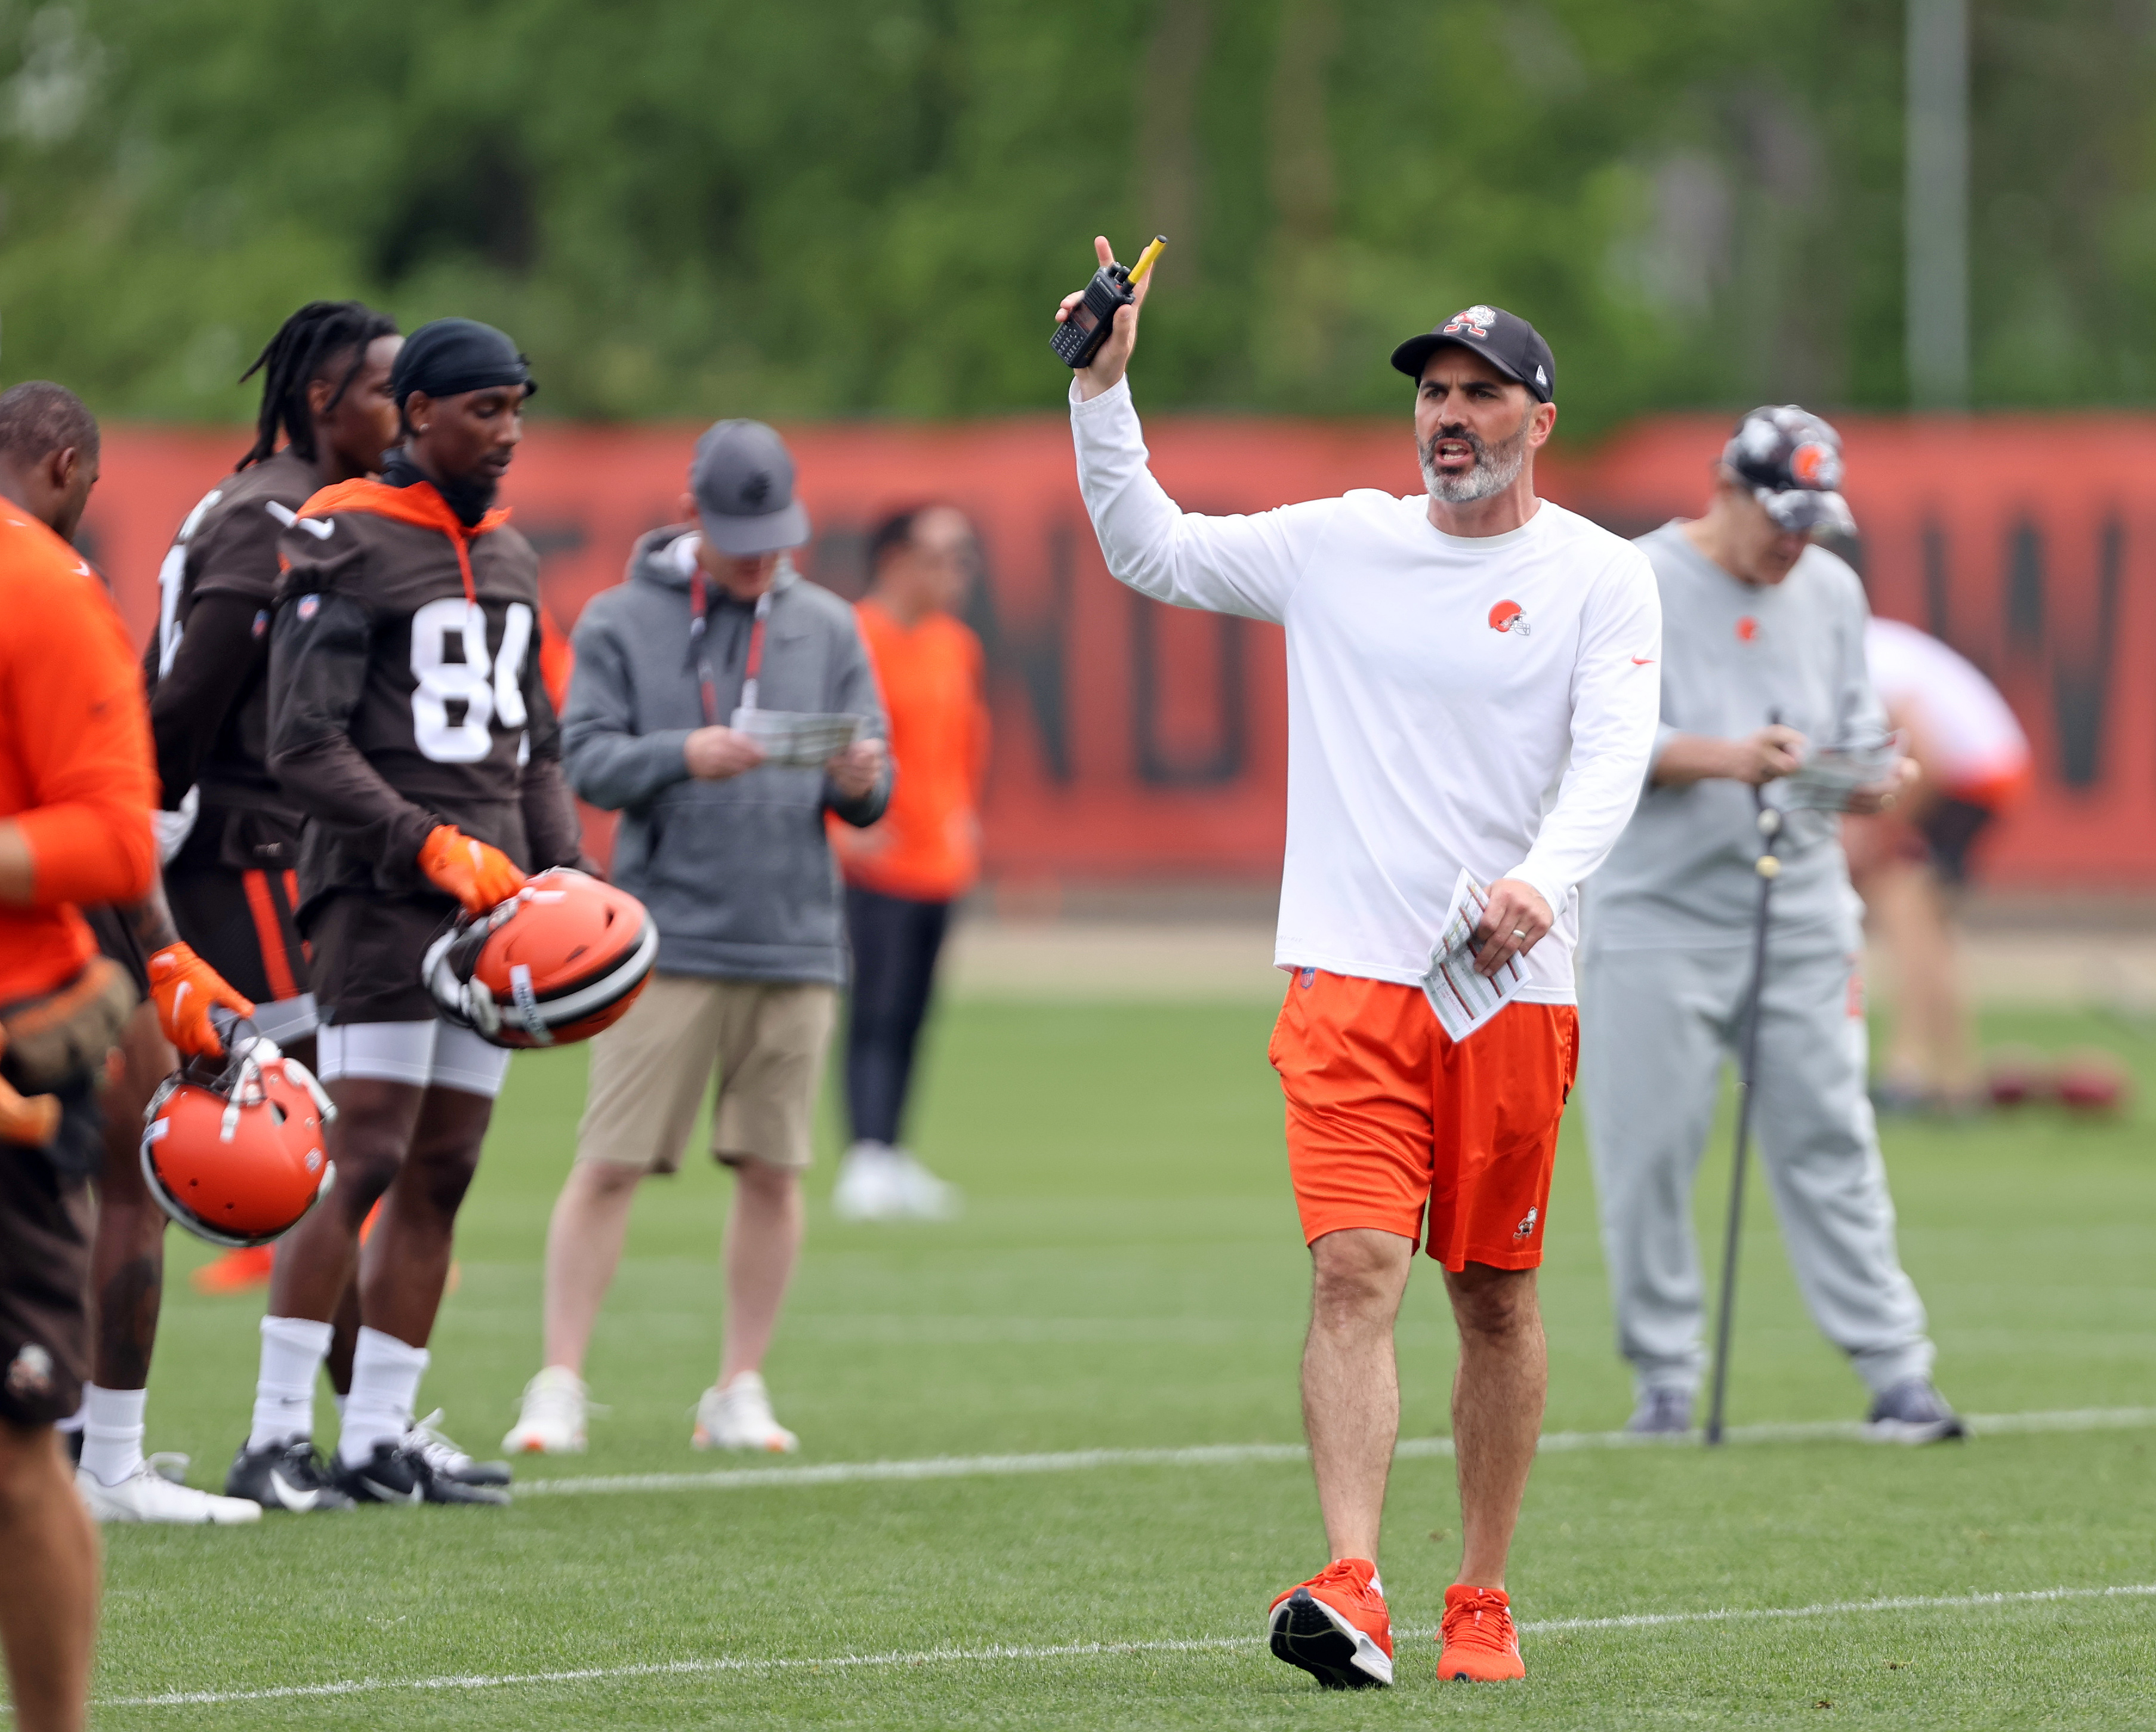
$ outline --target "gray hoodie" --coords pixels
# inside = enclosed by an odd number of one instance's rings
[[[677,525],[647,533],[634,549],[624,582],[590,601],[574,631],[575,670],[562,720],[564,766],[572,788],[591,804],[622,812],[613,861],[613,880],[646,904],[660,931],[660,970],[716,978],[845,984],[847,964],[838,876],[825,838],[824,811],[860,827],[875,822],[889,801],[892,769],[861,799],[844,800],[818,769],[762,768],[718,782],[690,777],[683,744],[705,719],[690,646],[690,568],[678,542],[694,531]],[[850,606],[782,564],[767,622],[757,702],[764,710],[860,714],[875,737],[888,737],[885,711]],[[739,704],[754,611],[711,585],[707,645],[721,723]]]

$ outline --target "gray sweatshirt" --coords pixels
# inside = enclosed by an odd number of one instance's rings
[[[848,969],[838,876],[825,837],[824,811],[860,827],[876,821],[890,799],[892,769],[861,799],[844,799],[819,769],[762,768],[719,782],[691,779],[683,755],[686,738],[706,721],[690,646],[690,563],[680,542],[694,531],[679,525],[649,532],[633,552],[624,582],[590,601],[574,631],[575,669],[562,720],[564,765],[571,787],[591,804],[622,812],[613,861],[613,880],[648,907],[660,932],[660,971],[716,978],[845,984]],[[765,710],[860,714],[876,738],[887,738],[886,717],[850,607],[835,595],[800,578],[783,564],[767,620],[757,702]],[[715,676],[718,720],[726,722],[740,701],[754,611],[711,585],[707,652]]]
[[[1753,586],[1737,579],[1698,552],[1674,522],[1639,539],[1656,572],[1663,609],[1663,664],[1656,758],[1676,733],[1736,740],[1777,720],[1799,731],[1815,749],[1883,730],[1886,716],[1870,685],[1864,645],[1868,609],[1859,578],[1846,563],[1818,547],[1809,547],[1779,586]],[[1734,946],[1748,942],[1757,905],[1759,840],[1751,787],[1718,778],[1682,786],[1654,786],[1650,779],[1628,827],[1585,892],[1584,940],[1593,948]],[[1834,814],[1790,812],[1775,851],[1784,864],[1771,902],[1773,925],[1784,930],[1852,919],[1856,908]],[[1767,799],[1778,804],[1781,784],[1768,784]]]

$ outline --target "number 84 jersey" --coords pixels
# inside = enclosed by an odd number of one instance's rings
[[[400,488],[367,480],[327,489],[311,498],[279,543],[285,571],[271,634],[270,755],[283,784],[310,818],[300,859],[303,907],[339,889],[429,894],[416,859],[429,830],[445,822],[501,849],[526,871],[575,861],[578,839],[574,810],[560,770],[558,727],[539,672],[537,554],[498,509],[467,529],[429,482]]]

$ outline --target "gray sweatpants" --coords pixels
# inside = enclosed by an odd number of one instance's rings
[[[1705,1366],[1703,1282],[1691,1212],[1691,1191],[1709,1132],[1725,1055],[1733,1055],[1752,967],[1748,943],[1711,948],[1599,950],[1590,939],[1581,958],[1581,1084],[1621,1354],[1633,1365],[1639,1388],[1698,1389]],[[1853,932],[1823,924],[1771,935],[1752,1125],[1799,1287],[1820,1329],[1847,1354],[1875,1395],[1907,1378],[1930,1375],[1933,1355],[1922,1303],[1897,1258],[1894,1213],[1866,1090],[1866,1041]]]

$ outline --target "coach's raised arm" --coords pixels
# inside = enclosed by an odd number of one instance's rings
[[[1279,622],[1287,632],[1290,735],[1287,836],[1276,962],[1294,974],[1270,1050],[1286,1096],[1290,1163],[1315,1281],[1302,1395],[1332,1565],[1273,1604],[1273,1652],[1338,1686],[1391,1681],[1389,1619],[1375,1579],[1379,1513],[1399,1421],[1392,1326],[1419,1240],[1442,1262],[1463,1342],[1455,1412],[1465,1547],[1458,1580],[1446,1596],[1440,1676],[1481,1679],[1522,1676],[1503,1570],[1542,1417],[1547,1364],[1535,1294],[1558,1124],[1577,1058],[1572,959],[1579,883],[1615,844],[1645,780],[1657,721],[1661,612],[1648,561],[1630,545],[1534,495],[1532,460],[1555,425],[1554,357],[1526,320],[1479,303],[1396,348],[1392,364],[1414,382],[1414,438],[1425,487],[1404,497],[1369,489],[1245,517],[1183,513],[1154,481],[1125,378],[1149,282],[1140,285],[1070,390],[1080,484],[1110,571],[1123,583],[1165,602]],[[1521,981],[1511,1000],[1457,1042],[1443,1033],[1421,985],[1462,874],[1490,886],[1476,966]]]

